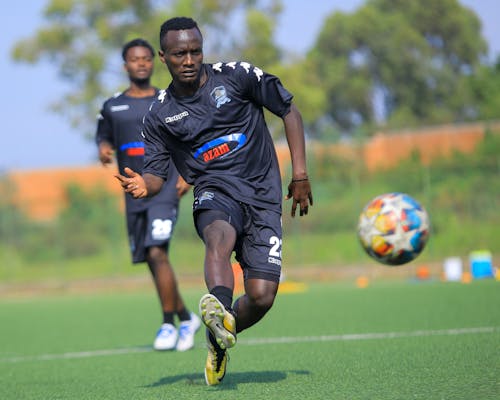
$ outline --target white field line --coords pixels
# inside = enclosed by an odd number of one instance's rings
[[[474,328],[461,328],[437,330],[423,330],[404,332],[393,332],[349,334],[311,336],[244,339],[238,340],[238,346],[245,345],[289,344],[300,343],[347,341],[372,340],[382,340],[402,338],[438,336],[450,336],[474,334],[482,334],[500,332],[500,327],[478,327]],[[116,349],[109,349],[78,352],[72,352],[57,354],[44,354],[32,356],[20,356],[0,358],[0,363],[16,363],[34,361],[42,361],[66,359],[74,359],[139,353],[152,352],[155,350],[149,347],[135,347]],[[204,344],[195,347],[204,347]]]
[[[440,330],[424,330],[405,332],[390,332],[376,333],[354,334],[327,335],[319,336],[293,337],[262,338],[260,339],[248,339],[243,342],[247,345],[268,344],[279,344],[284,343],[288,344],[299,343],[324,342],[337,341],[352,341],[367,340],[390,339],[416,337],[435,336],[446,336],[472,334],[500,332],[500,327],[479,327],[475,328],[460,328]]]

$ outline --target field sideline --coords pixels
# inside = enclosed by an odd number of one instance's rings
[[[409,281],[375,282],[363,290],[346,283],[310,283],[300,291],[280,293],[272,310],[261,323],[240,335],[237,346],[231,350],[227,376],[220,387],[208,387],[204,385],[203,368],[206,355],[203,332],[197,333],[195,349],[184,353],[154,352],[151,348],[152,337],[158,326],[158,305],[153,291],[144,289],[123,293],[67,294],[0,299],[0,399],[7,399],[364,399],[496,399],[500,391],[500,282],[489,279],[465,284],[437,282],[414,283]],[[203,290],[190,287],[184,292],[188,305],[194,309]]]

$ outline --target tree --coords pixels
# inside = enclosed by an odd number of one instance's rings
[[[477,118],[482,119],[498,119],[500,111],[500,55],[494,64],[495,65],[484,65],[480,67],[476,74],[471,75],[468,83],[470,88],[474,95],[474,98],[477,99],[477,105],[474,110],[477,114]]]
[[[157,47],[159,27],[164,20],[175,15],[190,15],[198,21],[205,37],[205,53],[207,62],[245,60],[281,77],[283,82],[292,92],[310,131],[315,131],[315,123],[325,112],[326,96],[320,77],[310,73],[312,65],[309,60],[295,58],[284,64],[284,52],[273,42],[277,21],[283,9],[282,0],[200,0],[175,0],[160,2],[149,0],[71,0],[50,0],[43,14],[48,24],[30,37],[19,41],[13,49],[14,60],[33,64],[44,61],[52,63],[58,70],[60,78],[69,84],[69,89],[62,98],[51,105],[53,111],[67,118],[78,131],[91,138],[95,129],[95,116],[103,101],[112,93],[123,89],[122,85],[127,82],[122,69],[120,52],[123,43],[136,37],[143,37]],[[169,82],[169,73],[156,73],[153,77],[153,84],[164,88]],[[282,124],[271,119],[270,128],[275,136],[282,135]],[[157,71],[165,71],[157,56],[154,64]]]
[[[391,126],[458,121],[474,117],[470,112],[474,100],[466,81],[475,72],[486,53],[487,47],[480,33],[480,21],[473,12],[459,4],[458,0],[424,0],[412,2],[401,0],[371,0],[352,14],[336,12],[326,20],[310,56],[327,92],[327,113],[342,130],[351,131],[361,125],[375,125],[382,121]]]
[[[274,30],[276,25],[276,18],[281,12],[281,2],[277,4],[273,4],[269,9],[261,11],[256,9],[250,9],[246,15],[246,30],[245,34],[246,40],[237,46],[242,60],[251,60],[253,64],[257,65],[263,69],[267,69],[271,65],[281,58],[280,51],[273,41]]]
[[[284,54],[275,44],[273,40],[277,20],[282,11],[282,5],[280,1],[274,0],[263,10],[249,9],[246,15],[246,28],[244,33],[245,39],[236,45],[236,52],[240,54],[239,59],[248,60],[266,71],[279,76],[285,86],[294,96],[294,100],[301,112],[305,124],[309,132],[316,132],[315,123],[325,112],[326,97],[319,78],[313,74],[310,74],[311,64],[307,58],[301,59],[294,57],[287,62],[283,62]],[[279,120],[266,111],[266,118],[269,123],[270,129],[274,136],[283,136],[283,125]]]
[[[237,14],[252,9],[258,9],[258,0],[239,1],[235,0],[174,0],[161,2],[152,0],[50,0],[43,13],[48,24],[30,37],[19,41],[15,46],[12,53],[15,60],[32,64],[44,61],[48,61],[56,66],[60,77],[69,84],[70,89],[61,99],[52,105],[54,111],[68,118],[73,126],[90,137],[95,128],[95,116],[103,101],[124,82],[122,72],[120,51],[123,43],[136,37],[143,37],[157,47],[160,24],[170,17],[178,15],[190,15],[198,21],[207,39],[206,52],[212,57],[233,54],[234,44],[227,32],[228,22],[233,20]],[[153,84],[162,87],[166,86],[169,80],[167,73],[162,73],[154,75]],[[156,57],[157,70],[162,66]]]

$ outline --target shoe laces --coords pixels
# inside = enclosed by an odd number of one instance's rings
[[[163,336],[164,337],[169,336],[173,333],[175,329],[173,325],[169,324],[163,324],[160,328],[157,335],[159,336]]]

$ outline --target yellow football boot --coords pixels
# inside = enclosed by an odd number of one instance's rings
[[[221,302],[212,294],[206,294],[200,299],[199,310],[200,315],[204,323],[211,332],[217,343],[223,350],[233,347],[236,343],[236,324],[235,317],[225,309]]]

